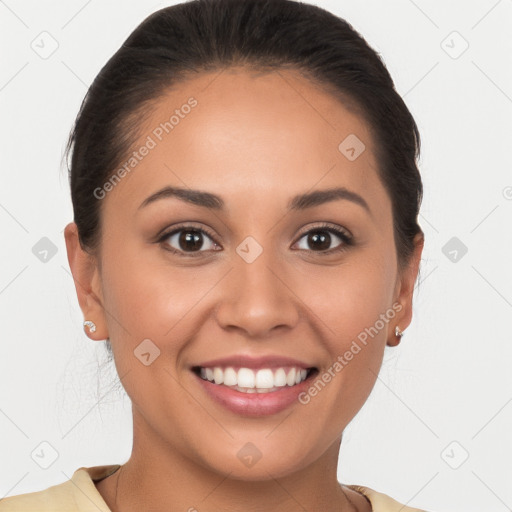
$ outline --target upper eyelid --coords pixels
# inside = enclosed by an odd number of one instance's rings
[[[347,237],[352,238],[353,235],[351,233],[348,229],[342,226],[336,225],[331,223],[324,222],[319,225],[308,228],[301,232],[299,236],[302,236],[307,233],[314,230],[339,231],[345,234]]]
[[[215,241],[215,236],[209,232],[209,229],[207,228],[197,226],[188,223],[183,225],[179,225],[174,227],[168,231],[166,229],[162,230],[161,234],[156,237],[160,240],[169,237],[181,231],[185,231],[189,230],[190,231],[195,230],[205,234],[211,238]]]

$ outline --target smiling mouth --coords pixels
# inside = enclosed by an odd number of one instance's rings
[[[243,393],[272,393],[286,388],[295,386],[315,375],[319,371],[314,367],[308,368],[304,368],[293,366],[289,367],[267,368],[263,368],[256,370],[248,368],[221,367],[217,366],[213,367],[205,367],[195,366],[191,370],[202,379],[216,385],[227,387]]]

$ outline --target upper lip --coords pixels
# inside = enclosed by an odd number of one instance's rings
[[[200,367],[206,368],[221,367],[226,367],[259,368],[277,368],[287,366],[292,366],[306,369],[313,368],[314,366],[293,358],[274,355],[258,356],[235,355],[233,356],[206,361],[194,366],[195,368]]]

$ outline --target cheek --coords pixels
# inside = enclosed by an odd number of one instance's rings
[[[315,283],[314,291],[303,289],[302,296],[308,297],[307,305],[319,318],[319,325],[325,334],[323,338],[330,360],[328,366],[321,369],[319,378],[329,382],[328,386],[333,392],[327,400],[333,400],[332,411],[343,411],[343,414],[355,414],[360,406],[364,403],[373,386],[380,367],[389,331],[393,329],[396,311],[392,306],[392,301],[395,277],[394,268],[394,260],[391,254],[387,260],[378,257],[376,251],[360,257],[347,258],[346,264],[328,269],[319,269],[308,277],[308,283]],[[334,404],[341,402],[345,404],[341,409]]]
[[[176,264],[176,258],[169,262],[159,249],[144,247],[140,244],[124,244],[123,250],[119,251],[119,242],[112,241],[109,247],[105,246],[105,251],[110,251],[108,260],[104,264],[102,274],[104,285],[104,305],[107,312],[110,337],[114,346],[118,339],[121,343],[125,352],[128,344],[132,350],[143,340],[147,338],[154,340],[155,344],[170,355],[179,351],[181,344],[179,340],[191,335],[188,331],[195,328],[198,312],[202,311],[202,300],[219,280],[219,273],[210,266],[182,267]]]
[[[156,259],[150,250],[145,252],[136,245],[124,244],[122,252],[113,241],[105,250],[110,250],[108,261],[103,264],[102,279],[104,283],[104,303],[117,373],[123,378],[123,385],[134,405],[151,417],[153,422],[162,413],[161,404],[156,400],[147,400],[152,396],[158,396],[164,390],[168,390],[165,395],[169,411],[174,411],[177,406],[175,402],[180,395],[173,362],[177,360],[182,346],[180,338],[187,339],[182,327],[186,324],[187,313],[199,299],[190,289],[190,280],[185,278],[186,274],[176,270]]]
[[[383,251],[376,248],[361,252],[359,257],[355,256],[347,259],[345,263],[335,268],[316,270],[314,275],[309,277],[308,282],[315,282],[315,292],[308,294],[308,305],[320,318],[330,362],[326,367],[321,369],[317,379],[324,381],[326,390],[320,382],[312,392],[322,396],[313,407],[323,407],[331,412],[332,425],[342,425],[349,421],[358,411],[365,402],[373,387],[380,367],[389,331],[394,328],[394,317],[396,312],[392,304],[395,277],[395,260],[391,251],[388,258],[382,258]]]
[[[379,331],[385,337],[387,327],[383,328],[382,323],[378,321],[382,314],[391,309],[389,316],[393,313],[391,300],[394,286],[393,262],[391,258],[390,264],[362,256],[354,257],[337,267],[325,268],[318,268],[310,272],[300,296],[307,297],[307,304],[324,325],[329,339],[334,347],[342,351],[348,341],[356,338],[378,322]]]

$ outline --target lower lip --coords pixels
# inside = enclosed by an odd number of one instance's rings
[[[264,393],[247,393],[241,392],[223,385],[218,385],[203,379],[194,373],[194,375],[199,381],[206,393],[215,401],[236,414],[248,416],[263,416],[275,414],[282,411],[291,406],[294,402],[298,402],[298,395],[307,389],[310,383],[310,377],[300,383],[293,386],[285,386],[276,391]]]

